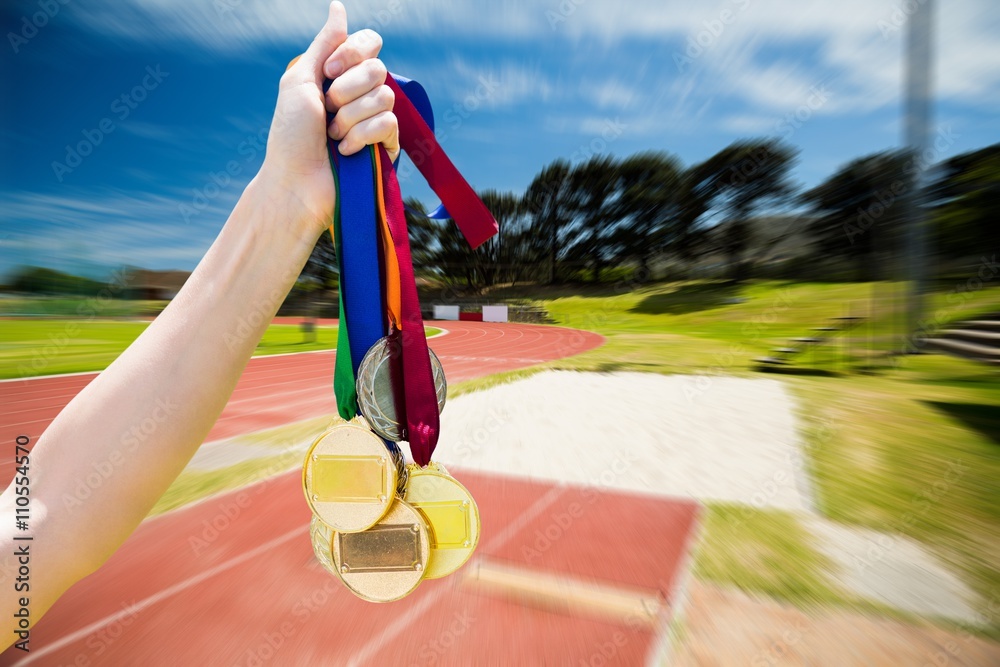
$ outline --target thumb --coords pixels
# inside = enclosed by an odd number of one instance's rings
[[[308,76],[321,86],[324,80],[323,65],[337,47],[347,39],[347,21],[346,10],[343,4],[337,0],[330,4],[328,17],[326,23],[296,64],[304,70],[303,76]]]

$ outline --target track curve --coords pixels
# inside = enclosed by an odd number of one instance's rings
[[[334,409],[332,379],[336,351],[327,351],[256,357],[250,360],[230,399],[206,440],[218,440],[332,413]],[[594,333],[560,327],[524,324],[446,321],[426,323],[445,332],[429,342],[443,363],[449,383],[521,368],[581,353],[603,344],[603,337]],[[33,444],[55,417],[98,373],[68,375],[0,381],[0,442],[13,442],[17,436],[27,435]],[[12,453],[5,452],[0,468],[0,480],[5,486],[12,477]]]

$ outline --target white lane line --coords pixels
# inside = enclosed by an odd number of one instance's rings
[[[529,522],[557,500],[560,495],[567,489],[563,486],[558,485],[552,487],[513,522],[509,524],[488,543],[483,547],[484,553],[494,551],[507,542]]]
[[[358,651],[354,654],[348,663],[348,667],[357,667],[378,653],[385,645],[415,622],[420,620],[422,612],[445,593],[455,589],[454,585],[450,587],[439,587],[420,602],[416,607],[386,627],[380,635],[374,637]],[[516,534],[525,524],[554,502],[564,491],[563,487],[555,486],[531,505],[516,521],[511,524],[484,547],[485,551],[500,547]]]
[[[415,621],[420,619],[422,613],[440,598],[444,592],[451,590],[454,586],[437,588],[429,594],[409,611],[387,626],[379,636],[371,640],[352,656],[346,667],[356,667],[363,664],[384,647],[386,642],[390,641],[402,632]]]
[[[481,363],[502,362],[511,362],[537,364],[551,361],[548,359],[529,358],[515,357],[508,357],[468,356],[440,354],[442,360],[447,359],[458,361],[465,361]]]
[[[450,334],[451,331],[442,327],[438,326],[430,326],[433,328],[439,329],[439,333],[432,336],[427,337],[427,340],[430,340],[442,337]]]
[[[56,374],[49,375],[31,376],[16,378],[0,379],[0,384],[5,383],[28,381],[50,378],[59,378],[79,376],[90,375],[96,376],[99,372],[92,371],[88,372],[79,372]]]
[[[323,353],[335,353],[337,348],[331,348],[327,349],[315,350],[296,352],[269,354],[252,355],[251,359],[273,358],[297,355],[301,355]]]
[[[80,372],[32,376],[16,378],[0,379],[0,383],[4,383],[39,380],[53,378],[62,378],[89,375],[98,376],[102,371],[88,371],[86,372]],[[273,358],[297,355],[302,355],[322,353],[336,353],[336,348],[328,349],[272,354],[263,354],[251,356],[251,359]]]
[[[105,626],[128,616],[132,616],[161,601],[176,595],[226,570],[230,569],[286,542],[308,531],[308,526],[302,526],[287,533],[243,554],[154,594],[131,606],[88,625],[36,651],[32,651],[30,656],[15,665],[28,665],[49,654],[84,638]]]

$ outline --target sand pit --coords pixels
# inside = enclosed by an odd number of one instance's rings
[[[442,435],[434,458],[457,468],[667,496],[680,496],[792,510],[810,510],[812,505],[802,467],[792,399],[778,380],[722,377],[667,376],[642,373],[591,373],[547,371],[513,383],[456,398],[448,403],[442,416]]]

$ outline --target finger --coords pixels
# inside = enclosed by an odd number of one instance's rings
[[[347,38],[347,23],[346,10],[343,4],[337,0],[330,4],[327,21],[296,65],[302,67],[303,75],[321,85],[324,77],[322,69],[324,63]]]
[[[384,111],[392,111],[394,104],[394,94],[391,88],[385,85],[381,85],[340,108],[337,112],[329,128],[329,136],[334,139],[342,139],[352,127],[364,120],[375,116]]]
[[[394,114],[389,111],[384,111],[353,126],[341,141],[338,150],[344,155],[350,155],[358,152],[368,145],[382,143],[388,152],[391,159],[395,160],[399,153],[398,123]]]
[[[366,60],[377,57],[382,47],[382,38],[376,31],[365,29],[348,36],[327,59],[324,71],[327,78],[334,79],[358,64]]]
[[[328,110],[335,113],[341,108],[360,97],[384,84],[387,74],[387,70],[384,64],[378,59],[373,58],[366,60],[350,69],[333,81],[326,95],[326,101]]]

